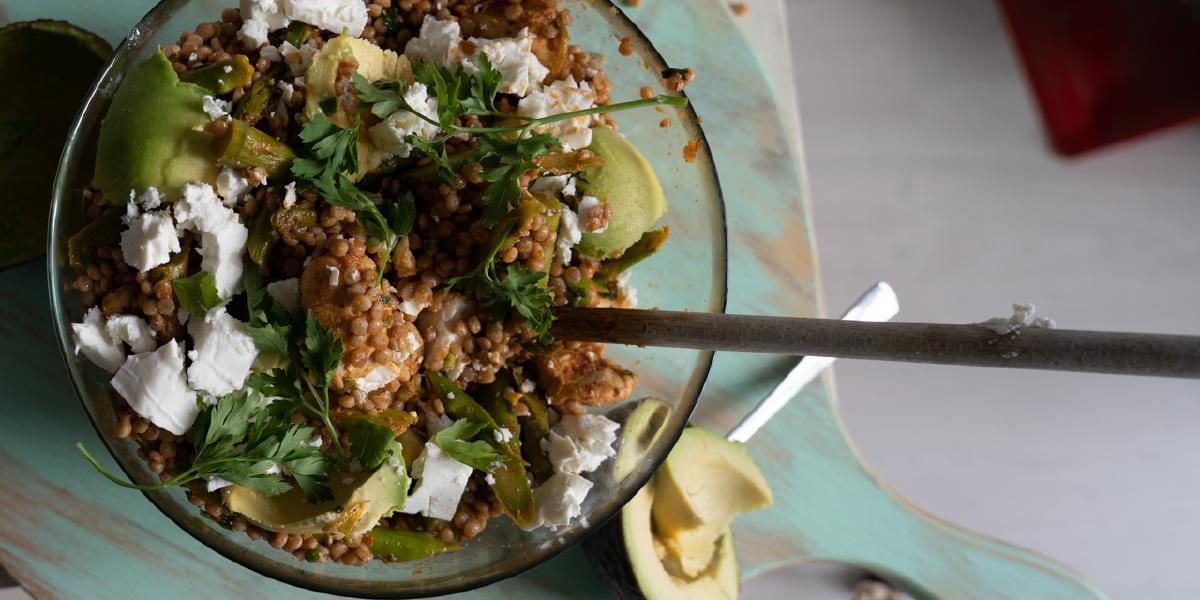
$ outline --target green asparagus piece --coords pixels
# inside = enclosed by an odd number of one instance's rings
[[[285,37],[285,41],[297,47],[304,45],[307,41],[314,28],[309,24],[297,21],[293,21],[288,27]]]
[[[196,84],[208,89],[217,95],[222,95],[244,86],[250,85],[255,71],[245,54],[235,54],[231,59],[190,70],[181,75],[180,80]]]
[[[75,234],[68,239],[68,261],[72,268],[78,271],[95,262],[96,250],[101,247],[115,244],[119,241],[121,228],[121,216],[124,211],[124,207],[107,207],[97,219],[88,223]]]
[[[610,281],[615,280],[620,274],[656,252],[667,240],[669,236],[669,228],[664,227],[660,229],[648,231],[619,257],[605,262],[593,276],[593,280],[598,284],[604,286]]]
[[[246,247],[252,261],[261,267],[265,265],[269,257],[272,247],[280,237],[272,225],[272,216],[269,210],[260,209],[251,222]]]
[[[253,82],[245,95],[239,102],[233,114],[234,118],[243,122],[248,125],[253,126],[266,114],[269,105],[275,88],[275,78],[268,74],[263,74]]]
[[[536,510],[524,463],[521,458],[520,423],[506,395],[510,388],[515,393],[515,382],[510,371],[505,370],[498,374],[492,383],[482,386],[480,395],[480,403],[489,413],[499,426],[509,431],[512,435],[506,443],[493,439],[494,445],[504,447],[506,458],[503,465],[492,472],[495,482],[491,487],[510,518],[519,526],[528,526],[536,517]]]
[[[410,531],[383,527],[375,527],[371,533],[371,543],[370,548],[373,554],[384,559],[403,562],[426,558],[449,551],[459,550],[459,546],[452,542],[445,542],[427,532]]]
[[[185,234],[180,241],[180,251],[172,255],[168,262],[152,269],[149,274],[149,279],[153,284],[163,280],[170,281],[187,276],[192,240],[191,236]]]
[[[295,155],[291,148],[282,142],[240,120],[230,119],[228,133],[219,141],[220,163],[236,168],[247,168],[260,167],[266,170],[268,177],[276,177],[287,174]]]
[[[534,393],[527,393],[522,395],[521,401],[529,410],[529,416],[519,417],[521,429],[522,452],[530,466],[530,470],[538,481],[543,481],[551,476],[554,470],[547,453],[542,449],[541,442],[549,434],[548,409],[547,403],[541,395]]]

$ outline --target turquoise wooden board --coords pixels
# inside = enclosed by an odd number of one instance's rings
[[[66,379],[50,326],[44,261],[37,261],[0,273],[0,481],[0,504],[10,511],[0,523],[0,560],[36,597],[97,598],[221,597],[270,598],[319,596],[258,575],[226,560],[180,531],[141,496],[101,482],[71,446],[78,440],[93,448],[102,447]],[[745,576],[799,560],[834,560],[873,567],[910,584],[919,595],[949,597],[1088,598],[1096,595],[1051,560],[946,525],[898,500],[862,466],[844,436],[827,380],[811,386],[751,441],[750,448],[776,491],[777,505],[737,521],[738,552]],[[673,66],[697,66],[698,78],[688,89],[712,147],[728,205],[730,312],[810,316],[822,312],[807,198],[762,70],[721,0],[645,1],[642,8],[626,10]],[[720,431],[727,429],[782,376],[792,361],[772,356],[719,355],[695,421]],[[116,43],[153,3],[143,0],[112,0],[104,3],[69,0],[0,0],[0,15],[11,21],[39,18],[68,19]],[[604,597],[609,596],[577,548],[519,577],[460,596],[469,598]],[[232,0],[208,0],[214,14]]]

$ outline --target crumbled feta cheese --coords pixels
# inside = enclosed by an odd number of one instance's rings
[[[387,385],[399,376],[398,370],[392,365],[378,365],[361,378],[355,380],[355,390],[365,393],[371,393]]]
[[[233,69],[231,65],[224,65],[221,70],[225,73],[232,73]]]
[[[299,278],[291,278],[269,283],[266,286],[267,292],[285,308],[289,312],[293,314],[299,313],[301,308],[299,294]]]
[[[247,333],[243,323],[228,315],[224,306],[210,311],[204,318],[192,318],[187,328],[195,347],[187,354],[193,363],[187,370],[188,381],[193,389],[215,396],[221,396],[241,387],[250,373],[251,367],[258,353],[252,337]]]
[[[184,185],[181,198],[175,205],[175,218],[181,229],[201,232],[201,243],[198,251],[202,258],[201,268],[213,275],[219,295],[223,298],[230,298],[238,291],[243,270],[242,254],[248,237],[248,229],[238,221],[238,215],[220,202],[211,186],[201,183]]]
[[[296,201],[296,191],[295,193],[296,182],[292,181],[284,186],[285,194],[283,200],[283,208],[290,208],[294,206]]]
[[[485,482],[490,486],[495,486],[496,482],[495,476],[491,473],[487,473],[485,476]]]
[[[535,391],[536,387],[535,382],[531,379],[525,379],[521,384],[521,391],[524,393],[531,393]]]
[[[542,64],[532,50],[533,35],[526,29],[522,29],[515,38],[484,39],[472,37],[467,40],[480,52],[486,53],[493,68],[501,73],[500,92],[524,97],[540,88],[542,80],[548,75],[549,69]],[[465,59],[462,63],[469,73],[477,71],[476,57]]]
[[[410,39],[403,52],[409,59],[434,64],[439,64],[448,68],[454,68],[459,62],[461,58],[460,45],[462,41],[460,26],[457,21],[445,20],[439,20],[430,15],[426,15],[422,23],[418,36]]]
[[[566,79],[555,81],[540,91],[532,91],[518,102],[518,114],[533,118],[540,118],[555,114],[587,109],[595,106],[596,95],[587,82],[576,83],[574,77],[569,75]],[[595,115],[585,115],[535,128],[535,132],[548,132],[559,138],[565,151],[584,148],[590,145],[592,134],[590,127],[595,119]]]
[[[119,341],[113,340],[106,327],[99,307],[92,307],[84,316],[82,322],[71,324],[76,355],[81,352],[96,365],[110,373],[116,372],[125,361],[126,355]]]
[[[146,211],[156,209],[161,206],[161,194],[157,188],[152,186],[144,190],[142,194],[138,197],[137,202],[141,209]],[[132,201],[134,195],[132,189],[130,195]]]
[[[493,430],[493,436],[496,441],[500,443],[507,443],[513,439],[513,433],[509,429],[505,428],[501,428],[499,429]]]
[[[113,389],[124,398],[135,412],[158,426],[178,435],[182,435],[190,428],[198,413],[196,394],[188,388],[184,373],[184,347],[173,339],[154,351],[129,356],[112,380]]]
[[[280,62],[283,58],[278,48],[268,45],[259,49],[259,53],[260,57],[265,58],[271,62]]]
[[[337,266],[333,265],[328,265],[329,274],[328,281],[328,286],[337,286],[340,280],[340,270]]]
[[[286,41],[279,48],[283,58],[287,63],[291,70],[293,76],[303,76],[312,62],[313,57],[318,51],[318,49],[306,43],[298,47]],[[297,58],[292,58],[294,54]]]
[[[1035,316],[1036,310],[1033,304],[1012,304],[1013,314],[1008,317],[998,317],[992,318],[978,324],[989,329],[1001,335],[1005,335],[1016,332],[1025,327],[1042,328],[1054,328],[1056,324],[1052,318]]]
[[[407,158],[410,154],[413,146],[404,139],[412,133],[424,139],[432,139],[439,131],[438,127],[415,114],[406,110],[400,110],[393,113],[386,119],[370,129],[369,134],[375,144],[386,152],[400,158]],[[437,120],[437,98],[429,98],[426,86],[418,81],[409,86],[404,93],[404,99],[411,106],[430,119]]]
[[[165,210],[138,214],[137,205],[131,202],[127,207],[127,213],[122,219],[127,228],[121,235],[120,245],[125,262],[140,272],[145,272],[169,261],[171,252],[180,252],[179,235],[169,213]]]
[[[223,100],[217,99],[211,96],[204,96],[202,100],[202,109],[210,118],[214,120],[228,115],[232,107],[231,102]]]
[[[233,485],[231,482],[217,476],[206,476],[205,481],[206,491],[213,492]]]
[[[124,342],[128,345],[133,353],[142,353],[149,352],[155,349],[157,345],[154,332],[145,320],[137,315],[110,315],[105,325],[106,332],[114,343]],[[92,310],[97,310],[94,306]]]
[[[405,473],[403,463],[400,459],[393,455],[389,455],[385,463],[398,475],[402,475]]]
[[[595,470],[609,457],[615,456],[615,451],[612,446],[615,441],[619,424],[601,415],[584,414],[580,415],[565,415],[551,429],[547,437],[549,458],[556,471],[571,473],[583,473]]]
[[[565,205],[560,208],[561,213],[558,233],[556,241],[556,248],[564,266],[568,264],[572,257],[572,249],[582,238],[582,232],[579,227],[577,214]]]
[[[249,48],[257,48],[268,43],[267,35],[272,31],[287,27],[291,21],[304,22],[337,34],[346,33],[353,37],[359,37],[369,20],[365,4],[360,0],[241,0],[239,4],[243,23],[238,35]]]
[[[586,195],[580,200],[578,207],[578,213],[579,217],[587,221],[591,218],[591,212],[603,209],[597,197]],[[602,227],[589,231],[589,233],[601,233],[607,230],[608,222],[606,221]]]
[[[525,530],[545,526],[553,530],[569,525],[573,519],[582,515],[582,505],[593,483],[574,473],[556,472],[533,491],[534,502],[537,507],[537,517]]]
[[[468,481],[474,469],[470,466],[459,462],[443,452],[432,440],[425,444],[424,449],[413,465],[413,478],[418,482],[400,512],[408,514],[420,514],[428,517],[446,520],[453,518]]]
[[[249,188],[249,182],[247,178],[240,176],[233,168],[226,167],[221,170],[216,179],[216,189],[218,194],[223,200],[223,204],[228,207],[232,207]]]
[[[576,177],[572,175],[564,174],[563,175],[547,176],[542,176],[536,179],[529,187],[530,192],[541,193],[559,197],[572,197],[576,195]]]

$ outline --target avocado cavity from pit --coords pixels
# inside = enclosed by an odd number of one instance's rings
[[[293,534],[315,534],[339,532],[349,537],[356,537],[371,530],[383,517],[404,506],[410,481],[402,459],[399,444],[393,443],[392,454],[373,472],[363,472],[355,474],[335,474],[329,479],[334,498],[325,502],[308,503],[303,492],[298,486],[279,496],[268,496],[246,487],[234,485],[224,489],[224,500],[229,509],[244,516],[247,520],[269,531]]]
[[[718,435],[700,428],[687,427],[659,470],[614,519],[584,543],[588,557],[618,598],[659,600],[736,598],[739,591],[739,573],[730,523],[735,515],[767,506],[773,501],[765,480],[741,444],[724,440]],[[614,476],[619,479],[629,474],[648,451],[661,432],[671,409],[659,400],[646,399],[628,417],[618,451]]]
[[[606,126],[592,128],[593,138],[588,150],[603,159],[603,164],[587,168],[580,174],[578,188],[582,195],[597,197],[600,205],[610,207],[610,220],[602,232],[584,233],[577,247],[583,255],[600,259],[610,258],[619,255],[639,240],[643,234],[651,229],[666,210],[666,200],[658,178],[648,162],[635,146],[617,132]]]
[[[159,51],[131,69],[125,76],[113,97],[100,129],[94,183],[106,196],[110,204],[124,204],[132,191],[140,192],[149,187],[157,187],[164,197],[172,197],[184,184],[197,181],[214,182],[218,171],[217,154],[212,143],[212,136],[204,129],[211,119],[203,110],[203,98],[213,93],[199,85],[180,81],[167,58]]]

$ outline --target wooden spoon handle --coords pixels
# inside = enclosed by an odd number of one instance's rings
[[[820,356],[938,364],[1054,370],[1190,378],[1200,378],[1200,336],[1070,330],[1025,327],[1003,335],[985,326],[885,322],[879,323],[834,320],[627,309],[602,309],[562,307],[555,309],[556,321],[550,333],[558,339],[727,351]]]

